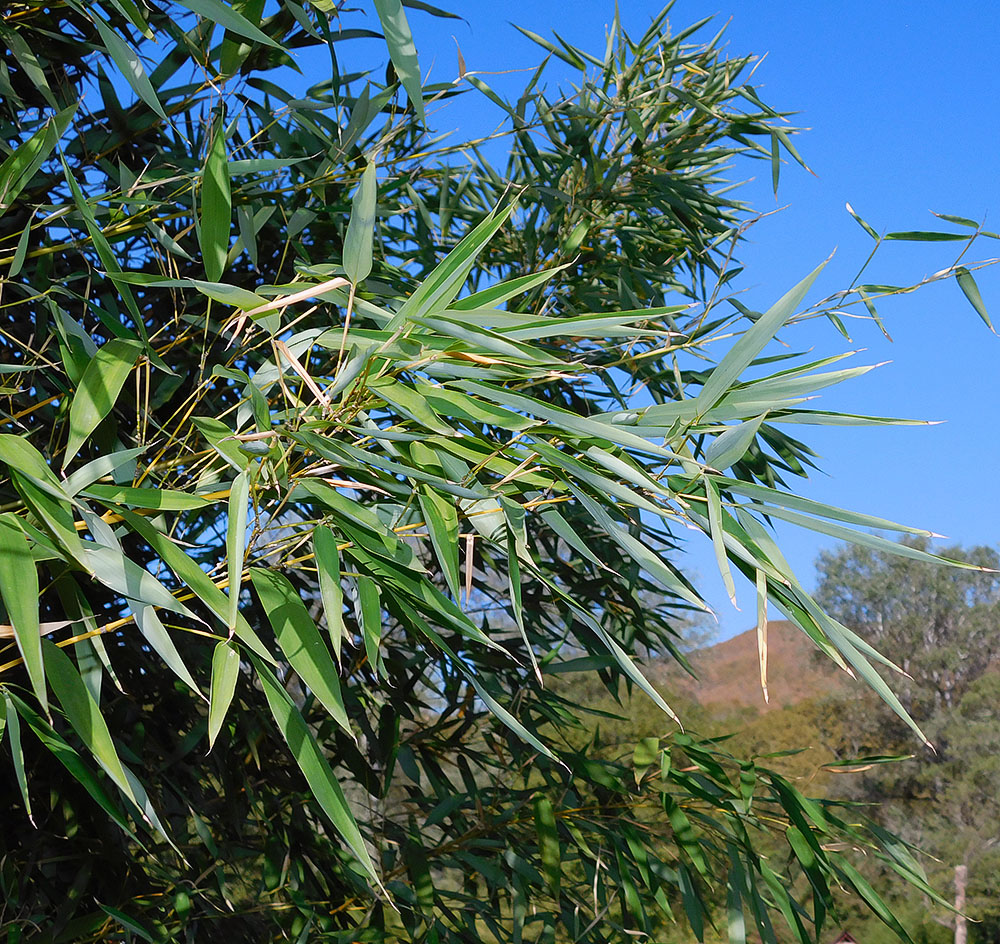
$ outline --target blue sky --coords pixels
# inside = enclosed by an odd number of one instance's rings
[[[1000,75],[1000,9],[982,3],[804,3],[787,0],[710,2],[678,0],[670,17],[678,29],[706,16],[716,17],[705,38],[731,19],[726,36],[732,55],[768,53],[753,78],[769,105],[800,112],[793,122],[809,128],[796,145],[817,176],[786,166],[776,201],[766,163],[739,168],[758,177],[742,193],[762,211],[788,207],[755,226],[743,251],[745,302],[763,309],[835,249],[837,254],[817,285],[817,298],[848,284],[872,243],[843,208],[846,200],[879,231],[943,228],[929,210],[987,220],[987,228],[1000,231]],[[803,428],[803,437],[821,456],[822,471],[801,487],[809,497],[929,528],[963,544],[1000,542],[1000,503],[992,483],[1000,462],[1000,442],[995,432],[1000,344],[976,316],[952,281],[885,304],[881,311],[894,342],[890,344],[872,324],[858,324],[851,346],[826,323],[787,335],[796,348],[812,347],[819,354],[866,347],[851,363],[892,363],[825,395],[823,408],[947,421],[938,426],[861,429]],[[526,69],[538,63],[540,50],[506,23],[515,22],[545,36],[554,28],[569,42],[600,53],[614,6],[605,0],[511,2],[474,0],[458,6],[467,22],[441,21],[410,11],[423,71],[435,82],[456,76],[455,36],[470,70]],[[870,274],[878,281],[915,281],[953,262],[956,244],[885,246]],[[734,611],[722,590],[710,548],[694,539],[689,560],[720,617],[721,638],[749,628],[753,621],[753,588],[740,591],[741,612]],[[779,534],[790,561],[809,586],[816,552],[833,541],[789,527]],[[491,130],[495,117],[483,102],[438,111],[434,123],[438,129]],[[626,27],[639,34],[661,6],[642,0],[622,0],[621,15]],[[978,276],[986,304],[1000,325],[1000,270]],[[1000,242],[984,240],[973,249],[971,259],[1000,256]]]

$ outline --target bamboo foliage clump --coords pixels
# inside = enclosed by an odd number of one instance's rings
[[[870,532],[930,533],[814,502],[788,485],[813,465],[800,426],[910,423],[816,409],[814,394],[871,369],[774,353],[769,345],[804,319],[876,318],[878,298],[911,288],[857,283],[810,306],[817,268],[761,313],[728,290],[749,212],[728,188],[729,166],[751,157],[799,160],[788,125],[747,83],[748,64],[658,17],[638,40],[613,22],[603,56],[532,37],[582,78],[571,93],[545,91],[542,66],[512,103],[463,66],[456,81],[424,86],[406,14],[451,16],[424,3],[381,0],[361,12],[323,2],[61,0],[6,4],[0,112],[7,156],[0,168],[2,432],[0,436],[0,591],[5,611],[0,673],[8,749],[4,772],[13,841],[0,869],[11,936],[39,927],[48,940],[102,940],[115,933],[153,940],[201,939],[224,927],[239,940],[607,940],[685,922],[695,937],[727,925],[733,943],[753,929],[765,940],[817,938],[839,889],[854,890],[889,924],[901,930],[856,866],[864,850],[933,895],[908,849],[832,805],[809,800],[775,772],[680,731],[670,696],[646,680],[645,657],[684,659],[680,636],[691,615],[708,609],[683,569],[682,537],[694,530],[712,543],[728,588],[740,573],[758,589],[764,676],[767,603],[791,618],[824,653],[906,715],[876,667],[892,664],[822,610],[788,567],[769,527],[776,518],[877,548],[933,557]],[[662,735],[618,751],[602,745],[571,682],[593,678],[615,694],[634,690],[662,711]],[[457,94],[482,96],[505,116],[506,165],[491,165],[492,143],[434,139],[433,111]],[[953,277],[988,325],[971,264],[935,274]],[[948,218],[960,233],[894,233],[885,238],[991,238],[968,220]],[[386,76],[368,68],[373,38],[390,64]]]

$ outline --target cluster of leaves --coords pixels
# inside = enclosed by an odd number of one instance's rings
[[[714,890],[727,887],[730,939],[743,941],[747,919],[772,943],[774,911],[799,941],[819,935],[836,884],[855,889],[890,924],[894,920],[849,861],[866,844],[926,890],[916,864],[878,829],[861,830],[807,800],[776,776],[679,737],[642,746],[641,762],[602,761],[571,746],[581,707],[546,684],[546,676],[594,672],[612,689],[621,678],[673,715],[634,657],[678,652],[678,628],[704,604],[671,555],[684,528],[711,538],[727,583],[735,567],[757,584],[764,640],[768,600],[794,619],[824,653],[866,679],[902,717],[909,717],[871,663],[883,657],[819,606],[792,574],[766,525],[773,516],[880,547],[896,546],[859,528],[925,533],[817,503],[788,491],[782,477],[803,474],[811,455],[786,426],[904,422],[814,410],[806,399],[869,368],[829,369],[836,356],[743,380],[746,370],[774,365],[764,348],[791,322],[865,305],[892,287],[857,285],[801,312],[818,269],[762,314],[725,295],[746,209],[719,193],[725,165],[740,153],[767,157],[777,171],[789,132],[739,77],[748,64],[670,30],[664,13],[638,41],[614,23],[603,58],[539,40],[586,74],[571,95],[545,93],[539,71],[513,106],[473,74],[423,89],[404,6],[447,16],[423,3],[376,0],[376,20],[327,0],[235,3],[54,0],[3,6],[6,160],[0,166],[4,428],[0,438],[0,585],[9,644],[0,664],[10,762],[3,775],[16,836],[0,868],[8,935],[80,941],[112,935],[193,940],[211,926],[240,939],[519,939],[526,933],[601,941],[683,915],[700,937]],[[427,140],[425,104],[457,94],[464,82],[508,112],[514,145],[501,174],[468,142],[447,146]],[[391,64],[384,82],[352,65],[354,44],[385,39]],[[781,831],[793,854],[781,874],[755,851],[757,829]],[[325,54],[327,77],[302,91],[293,58]],[[808,877],[813,907],[791,897],[796,874]]]

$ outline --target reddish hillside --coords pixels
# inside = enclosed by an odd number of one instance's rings
[[[833,691],[850,681],[846,674],[836,669],[828,659],[815,657],[816,648],[806,635],[789,621],[775,621],[768,625],[768,685],[770,702],[765,706],[760,685],[756,630],[750,630],[725,641],[692,653],[689,658],[699,679],[694,680],[672,667],[666,670],[663,679],[667,687],[684,692],[702,705],[733,709],[748,708],[767,710],[789,706],[806,698]]]

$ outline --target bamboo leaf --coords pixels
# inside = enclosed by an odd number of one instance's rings
[[[73,105],[59,112],[48,121],[26,141],[18,147],[0,165],[0,209],[5,209],[13,203],[57,145],[58,141],[65,132],[77,110],[79,103]],[[11,270],[10,277],[14,277],[17,273]]]
[[[183,6],[203,17],[209,24],[216,24],[231,32],[256,42],[278,49],[284,49],[281,45],[270,38],[238,12],[221,0],[176,0]]]
[[[753,442],[764,419],[762,415],[754,419],[729,428],[713,439],[705,453],[705,464],[717,469],[726,469],[740,461],[746,453]]]
[[[344,241],[343,263],[345,272],[349,280],[356,285],[368,277],[373,267],[372,247],[377,198],[377,188],[376,165],[372,159],[366,166],[353,199],[351,213]]]
[[[37,570],[25,535],[12,514],[0,515],[0,592],[10,620],[21,657],[24,661],[33,691],[44,711],[48,711],[45,676],[39,622],[39,587]]]
[[[229,614],[229,603],[226,594],[214,584],[206,572],[168,537],[157,529],[149,520],[125,509],[121,508],[119,512],[125,522],[149,544],[160,558],[174,573],[221,621],[226,622]],[[273,663],[273,657],[250,626],[242,616],[238,616],[234,634],[250,649],[263,659]]]
[[[90,694],[77,670],[67,655],[53,643],[46,640],[42,643],[46,674],[53,692],[77,735],[112,780],[129,800],[139,805],[117,753],[110,732],[98,706]]]
[[[972,274],[965,266],[961,266],[956,269],[956,281],[970,303],[990,330],[995,332],[978,287]]]
[[[223,724],[234,696],[240,668],[240,657],[236,648],[230,642],[224,641],[216,645],[212,660],[209,705],[208,728],[209,750],[213,747]]]
[[[251,656],[270,708],[278,727],[317,801],[358,861],[371,878],[381,887],[375,868],[347,800],[327,761],[298,710],[287,693],[267,666]]]
[[[166,115],[141,61],[139,54],[109,25],[98,15],[94,15],[91,21],[96,26],[106,50],[123,76],[141,100],[163,119],[167,119]]]
[[[442,569],[448,588],[457,601],[460,597],[459,540],[459,530],[458,513],[454,503],[435,492],[431,487],[425,485],[418,488],[418,499],[423,517],[427,526],[436,557]]]
[[[534,817],[542,870],[552,895],[558,900],[560,892],[561,875],[562,871],[560,843],[557,831],[555,814],[551,801],[543,795],[537,795],[534,802]]]
[[[380,674],[382,665],[380,649],[382,628],[380,595],[378,585],[370,576],[362,575],[357,578],[358,599],[357,608],[366,654],[373,671]]]
[[[414,109],[418,121],[423,124],[425,120],[421,80],[416,48],[401,0],[373,0],[378,14],[392,63]]]
[[[136,623],[143,635],[152,647],[179,679],[185,683],[191,690],[200,696],[201,692],[167,631],[157,615],[153,607],[147,605],[133,608]]]
[[[5,716],[6,728],[9,733],[10,749],[15,771],[15,777],[24,803],[26,815],[31,823],[35,825],[32,809],[28,784],[25,770],[19,720],[16,710],[9,694],[4,690]]]
[[[708,519],[710,523],[711,534],[716,560],[731,602],[736,606],[736,596],[735,587],[725,547],[725,533],[723,524],[721,502],[717,489],[712,481],[706,477],[705,486],[708,508]]]
[[[703,416],[728,392],[732,384],[761,352],[785,323],[795,312],[826,263],[824,262],[782,297],[736,341],[726,355],[712,371],[696,399],[698,416]]]
[[[281,573],[255,568],[251,570],[251,579],[281,649],[304,683],[343,730],[354,737],[345,708],[336,666],[301,598],[290,582]]]
[[[94,773],[83,761],[79,754],[39,715],[13,693],[5,690],[5,697],[11,701],[22,719],[27,723],[44,746],[52,755],[86,790],[95,801],[123,831],[128,836],[134,841],[138,841],[125,818],[108,795],[102,783]]]
[[[206,275],[209,282],[218,282],[224,271],[229,250],[232,219],[232,204],[226,147],[225,122],[224,115],[220,114],[214,124],[205,165],[202,173],[200,242]]]
[[[335,655],[339,663],[341,657],[342,643],[346,632],[343,615],[343,592],[341,581],[340,557],[336,539],[330,529],[325,526],[318,526],[313,533],[313,544],[317,567],[321,597],[328,630]]]
[[[65,468],[100,422],[111,412],[126,380],[142,350],[142,345],[136,341],[114,338],[101,347],[86,368],[71,403],[69,419],[70,431],[62,465]]]
[[[232,633],[235,629],[239,612],[239,601],[242,585],[242,574],[245,554],[249,496],[249,471],[243,471],[234,480],[231,487],[228,505],[228,516],[226,544],[229,606],[227,624],[228,628]]]

